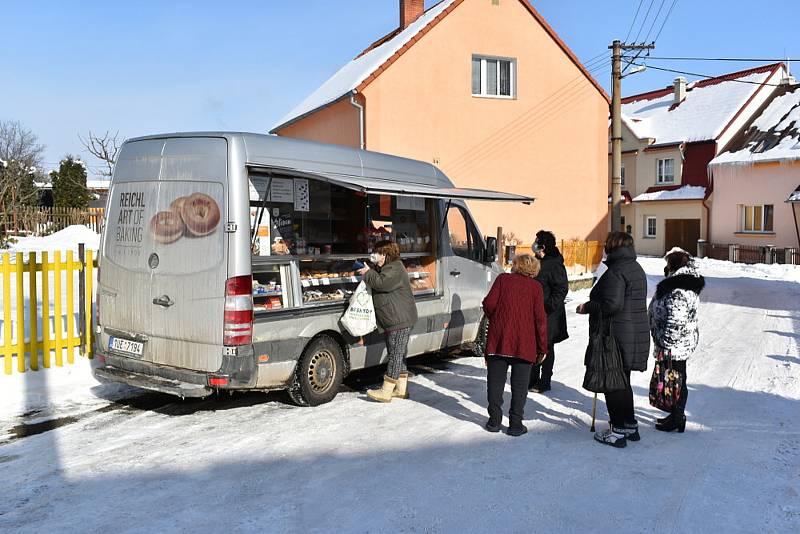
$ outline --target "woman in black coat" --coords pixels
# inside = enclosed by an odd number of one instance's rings
[[[550,390],[554,364],[554,345],[568,338],[565,307],[564,302],[569,290],[568,279],[564,263],[564,259],[556,245],[556,238],[552,232],[541,230],[536,234],[536,239],[533,246],[535,254],[540,262],[541,268],[536,280],[540,282],[543,288],[545,310],[547,314],[548,334],[547,356],[543,363],[532,367],[528,390],[540,393],[544,393]]]
[[[608,328],[609,323],[621,354],[627,381],[627,388],[605,394],[611,424],[611,428],[595,434],[595,439],[599,442],[617,447],[625,447],[628,441],[639,441],[638,424],[634,415],[633,393],[630,384],[630,371],[646,371],[650,349],[649,321],[646,302],[647,282],[645,272],[636,260],[637,256],[633,246],[633,238],[625,232],[611,232],[606,239],[605,246],[607,271],[600,278],[590,293],[590,300],[578,306],[577,313],[590,314],[590,329],[595,327]],[[598,324],[602,317],[603,323]]]

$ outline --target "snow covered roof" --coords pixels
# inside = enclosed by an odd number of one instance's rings
[[[798,186],[795,190],[789,197],[786,201],[786,202],[795,203],[800,203],[800,185],[798,185]]]
[[[745,164],[763,161],[793,160],[800,159],[800,85],[787,86],[779,90],[761,114],[756,117],[744,131],[744,135],[733,141],[732,148],[714,159],[710,164],[739,163]]]
[[[429,24],[453,4],[457,0],[444,0],[429,9],[413,23],[390,39],[375,47],[351,61],[343,67],[279,121],[271,131],[273,132],[279,128],[304,116],[317,109],[333,103],[354,90],[384,63],[414,38]]]
[[[661,190],[643,193],[633,198],[633,202],[654,201],[681,200],[701,200],[705,198],[706,188],[701,186],[689,186],[691,185],[669,190]]]
[[[397,29],[377,41],[358,56],[339,70],[321,86],[282,118],[269,132],[274,133],[281,128],[304,117],[317,110],[334,103],[356,91],[360,90],[376,76],[395,58],[402,54],[405,49],[419,39],[426,31],[459,5],[464,0],[443,0],[426,10],[417,20],[404,29]],[[574,54],[535,9],[528,0],[519,0],[522,4],[605,99],[611,101],[601,86],[592,76]]]
[[[676,106],[674,102],[674,89],[671,85],[664,89],[624,98],[622,105],[622,117],[624,122],[639,139],[650,138],[661,144],[713,140],[720,136],[727,126],[761,86],[778,70],[782,68],[781,62],[769,65],[694,82],[687,84],[686,98]]]
[[[97,179],[93,180],[87,180],[87,188],[92,189],[109,189],[110,185],[110,181],[103,179]]]
[[[91,190],[106,190],[110,188],[110,180],[93,180],[89,179],[91,180],[87,180],[87,188]],[[52,182],[39,182],[35,181],[34,186],[39,189],[52,189]]]
[[[632,200],[630,193],[626,190],[621,191],[621,198],[624,204],[629,204]],[[610,193],[608,197],[608,202],[611,203],[612,201],[612,196]]]

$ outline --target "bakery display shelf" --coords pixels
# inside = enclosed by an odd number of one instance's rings
[[[421,258],[432,257],[433,253],[429,251],[427,252],[401,252],[400,256],[404,259]]]
[[[362,276],[347,276],[343,277],[338,277],[303,278],[301,278],[301,283],[303,287],[317,287],[335,285],[360,283],[358,282],[362,281]],[[430,277],[430,273],[423,271],[408,272],[409,277],[415,279],[422,279]]]
[[[283,295],[283,293],[281,292],[270,292],[268,293],[253,293],[253,298],[279,297]]]
[[[435,293],[435,289],[431,288],[428,289],[412,290],[413,295],[415,296],[419,296],[434,295]]]

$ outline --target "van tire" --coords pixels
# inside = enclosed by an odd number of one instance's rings
[[[312,340],[306,347],[296,366],[293,381],[287,392],[292,401],[299,406],[317,406],[331,401],[337,394],[343,380],[345,364],[341,347],[331,336],[323,335]]]

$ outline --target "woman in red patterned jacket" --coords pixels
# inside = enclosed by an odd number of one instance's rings
[[[514,258],[511,274],[502,274],[497,278],[483,303],[483,308],[489,323],[486,350],[488,411],[489,419],[484,428],[492,433],[501,430],[503,396],[508,368],[511,367],[511,383],[512,395],[507,434],[513,436],[526,434],[527,428],[522,424],[531,365],[545,360],[547,347],[547,317],[544,306],[543,290],[541,284],[534,279],[540,270],[540,262],[531,255],[521,255]]]

